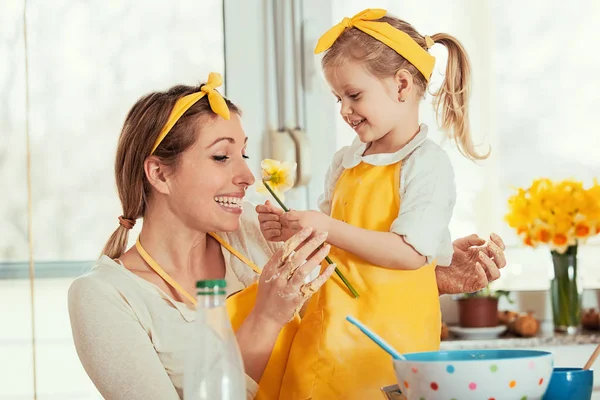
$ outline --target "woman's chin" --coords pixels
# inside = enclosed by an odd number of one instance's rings
[[[221,229],[219,230],[222,232],[233,232],[237,231],[240,227],[239,217],[236,221],[232,221],[231,223],[225,223],[225,221],[224,220],[221,224],[220,222]]]
[[[216,230],[220,232],[232,232],[237,231],[240,227],[240,222],[241,212],[239,213],[228,213],[224,215],[223,214],[219,215],[214,225],[218,228]]]

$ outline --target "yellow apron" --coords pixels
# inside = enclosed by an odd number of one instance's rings
[[[396,383],[391,357],[344,319],[351,314],[366,324],[402,353],[437,350],[440,342],[441,316],[434,263],[413,271],[393,270],[371,265],[349,252],[333,247],[329,255],[361,295],[359,299],[354,299],[340,281],[333,276],[311,300],[291,348],[279,398],[283,400],[375,399],[382,398],[381,387]],[[345,171],[338,181],[333,195],[331,217],[365,229],[388,232],[398,215],[400,205],[399,186],[401,162],[386,166],[375,166],[364,163]]]
[[[268,400],[277,399],[286,365],[291,344],[300,324],[300,319],[297,313],[292,320],[281,329],[265,370],[258,384],[259,388],[255,400]],[[229,315],[233,330],[237,331],[243,322],[253,309],[255,304],[259,284],[255,283],[229,296],[226,300],[226,308]],[[188,293],[170,276],[160,266],[143,248],[138,238],[136,247],[141,256],[158,275],[182,295],[195,305],[197,302],[196,298]],[[246,257],[214,233],[210,233],[221,245],[244,263],[251,267],[259,275],[261,270]]]

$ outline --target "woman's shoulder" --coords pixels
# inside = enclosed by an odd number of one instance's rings
[[[125,293],[131,281],[125,277],[127,272],[124,267],[119,264],[105,255],[103,255],[100,259],[95,262],[91,270],[85,273],[74,280],[70,286],[68,293],[69,302],[77,302],[90,299],[99,299],[113,296],[119,298],[125,290]]]

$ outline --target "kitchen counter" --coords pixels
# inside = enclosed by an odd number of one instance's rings
[[[541,326],[540,332],[535,337],[527,338],[518,337],[513,334],[506,333],[496,338],[490,339],[466,340],[453,336],[441,342],[441,350],[470,349],[503,348],[530,348],[556,346],[564,346],[577,345],[596,344],[600,343],[600,331],[591,331],[583,330],[576,334],[566,334],[553,332],[552,324],[544,322]]]

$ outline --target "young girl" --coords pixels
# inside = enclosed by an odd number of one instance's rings
[[[381,397],[380,388],[396,382],[390,357],[344,319],[353,314],[402,353],[439,350],[441,317],[435,270],[436,265],[448,266],[452,260],[453,248],[448,227],[456,200],[453,169],[447,154],[427,136],[427,127],[419,122],[419,104],[427,89],[435,61],[427,50],[437,42],[448,49],[448,63],[444,82],[435,95],[434,104],[441,119],[441,126],[455,142],[462,153],[472,159],[486,158],[474,151],[468,119],[470,64],[464,48],[454,37],[446,34],[423,36],[408,23],[386,15],[386,11],[368,9],[333,27],[319,41],[314,53],[326,52],[321,62],[325,76],[340,107],[341,116],[357,133],[356,141],[336,153],[326,178],[325,191],[319,202],[320,211],[291,211],[280,216],[270,205],[258,207],[263,234],[270,240],[284,240],[292,233],[306,225],[328,233],[328,242],[333,246],[329,257],[360,293],[360,299],[353,298],[338,278],[332,278],[311,300],[292,348],[282,386],[281,399],[368,399]]]

